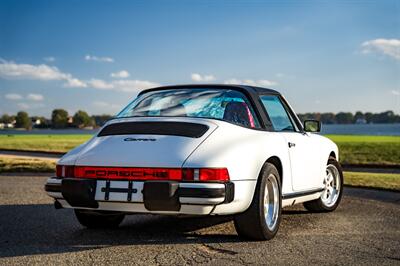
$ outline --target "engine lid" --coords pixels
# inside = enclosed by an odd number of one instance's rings
[[[142,118],[120,119],[114,120],[109,123],[99,132],[98,136],[93,138],[81,151],[74,165],[96,166],[135,167],[182,167],[183,163],[194,150],[217,128],[217,125],[207,119],[189,118],[166,118]]]

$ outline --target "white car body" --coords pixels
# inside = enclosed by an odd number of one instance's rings
[[[255,191],[258,178],[265,162],[272,162],[277,168],[281,176],[282,207],[320,198],[324,188],[324,181],[328,159],[332,156],[338,160],[338,147],[330,140],[317,134],[306,132],[278,132],[252,129],[215,119],[183,117],[134,117],[112,119],[100,131],[113,124],[146,122],[166,122],[193,123],[207,126],[208,130],[199,137],[193,137],[153,134],[142,134],[95,136],[87,142],[69,152],[59,160],[58,165],[69,166],[126,167],[195,168],[227,168],[229,173],[229,183],[233,184],[231,199],[227,200],[227,191],[214,197],[179,195],[179,209],[156,209],[146,207],[143,192],[146,180],[131,181],[131,189],[137,191],[128,197],[128,192],[120,192],[129,189],[129,182],[125,180],[109,180],[109,187],[123,190],[115,192],[109,191],[105,200],[106,179],[96,179],[94,200],[99,204],[95,207],[73,206],[65,198],[61,186],[63,178],[49,178],[46,185],[46,192],[57,201],[57,207],[114,211],[129,213],[142,213],[204,215],[220,215],[239,214],[250,207]],[[220,191],[227,189],[225,183],[217,182],[194,182],[177,182],[178,191],[187,188],[192,190],[201,189]]]

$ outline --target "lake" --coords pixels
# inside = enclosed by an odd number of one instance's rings
[[[335,124],[331,125],[327,124],[322,124],[322,134],[349,135],[375,135],[400,136],[400,124],[359,124],[341,125]],[[95,134],[98,130],[66,129],[57,130],[51,129],[35,129],[30,131],[20,130],[10,129],[12,130],[0,130],[0,135],[11,134]]]

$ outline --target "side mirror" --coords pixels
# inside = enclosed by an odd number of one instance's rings
[[[307,132],[320,132],[321,128],[321,124],[320,121],[314,120],[305,120],[304,123],[304,130]]]

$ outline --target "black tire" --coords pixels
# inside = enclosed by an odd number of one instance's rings
[[[274,165],[270,163],[265,163],[258,179],[252,202],[249,208],[244,212],[235,216],[234,221],[235,228],[239,236],[246,239],[255,240],[268,240],[273,238],[277,233],[281,219],[282,204],[280,174],[279,173]],[[267,178],[275,178],[278,189],[278,201],[276,222],[273,228],[269,230],[265,217],[264,200],[266,189],[266,182],[269,182]]]
[[[77,219],[82,226],[89,228],[117,228],[123,220],[125,216],[124,214],[113,212],[99,212],[84,210],[75,209],[75,214]]]
[[[327,165],[334,165],[338,171],[340,180],[339,193],[338,197],[334,205],[330,206],[326,206],[322,200],[321,198],[312,201],[304,202],[303,205],[308,211],[313,212],[329,212],[333,211],[337,208],[340,203],[342,197],[343,191],[343,173],[341,165],[337,161],[334,157],[330,157]]]

